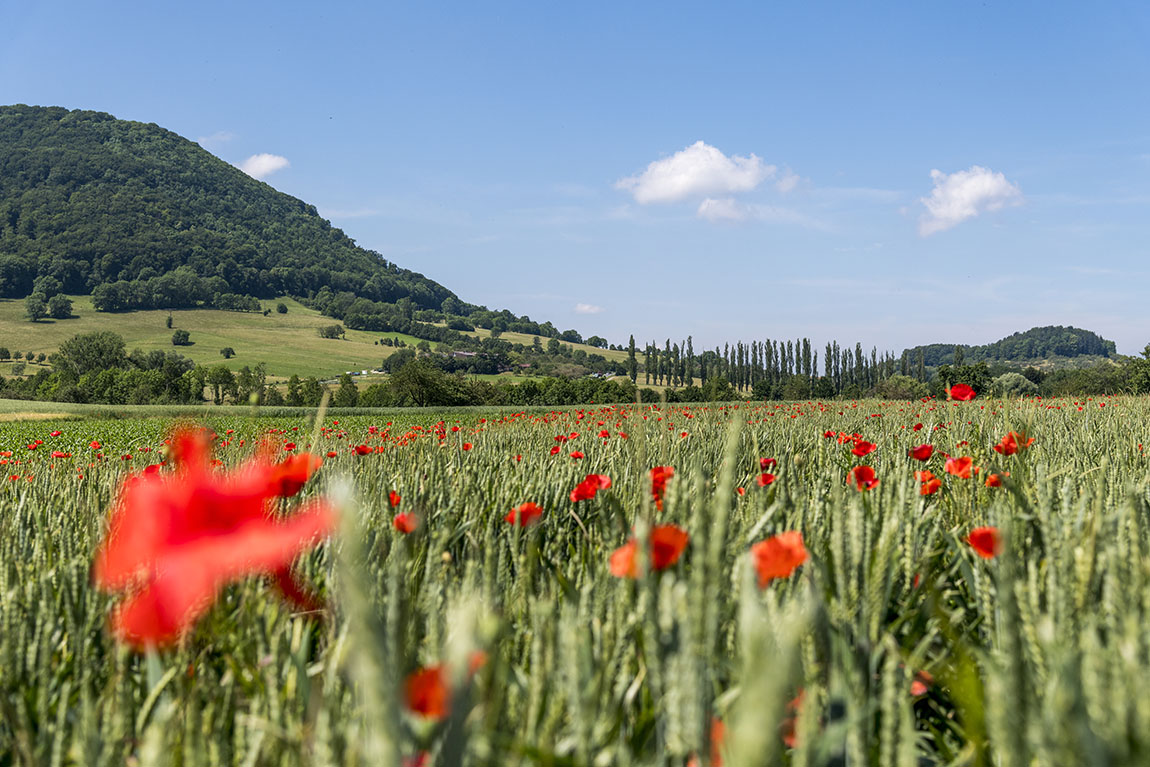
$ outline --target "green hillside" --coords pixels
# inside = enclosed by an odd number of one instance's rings
[[[35,278],[47,275],[59,280],[65,293],[87,294],[102,284],[154,279],[184,266],[222,291],[266,298],[281,294],[306,295],[324,288],[350,291],[373,300],[393,302],[408,296],[417,307],[438,309],[452,291],[360,247],[319,215],[314,207],[254,179],[186,139],[155,125],[120,120],[101,112],[17,105],[0,107],[0,295],[17,298],[30,294]]]
[[[911,347],[902,353],[913,366],[921,354],[924,365],[931,368],[955,364],[956,349],[961,349],[964,363],[983,361],[1042,367],[1072,367],[1079,363],[1099,361],[1116,356],[1116,344],[1091,331],[1070,326],[1043,326],[1016,333],[992,343],[981,345],[948,344],[942,343]]]
[[[252,178],[188,140],[156,125],[120,120],[104,113],[49,107],[0,105],[0,297],[20,298],[39,293],[46,302],[57,294],[92,295],[90,308],[104,312],[184,308],[251,309],[258,301],[288,295],[353,329],[405,333],[419,329],[411,323],[446,323],[456,328],[498,330],[582,342],[576,330],[560,331],[549,323],[464,302],[449,289],[361,247],[319,215],[315,207]]]

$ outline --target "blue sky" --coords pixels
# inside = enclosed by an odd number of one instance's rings
[[[0,34],[0,101],[84,108],[163,125],[309,203],[360,243],[449,287],[466,300],[620,341],[694,337],[696,349],[738,339],[810,337],[891,349],[928,342],[982,343],[1040,324],[1072,324],[1099,332],[1131,355],[1150,342],[1144,287],[1150,274],[1150,45],[1150,7],[1136,3],[842,3],[521,3],[437,5],[257,3],[5,3]]]

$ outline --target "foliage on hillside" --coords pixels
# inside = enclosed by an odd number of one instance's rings
[[[1071,326],[1043,326],[1016,333],[992,343],[980,345],[933,344],[913,347],[904,351],[903,355],[914,365],[921,354],[923,363],[928,367],[961,364],[961,360],[955,361],[955,348],[961,349],[963,358],[969,361],[1030,361],[1053,357],[1075,358],[1081,356],[1112,357],[1116,356],[1116,344],[1091,331]]]
[[[155,307],[153,281],[186,266],[197,282],[197,300],[210,300],[213,292],[269,297],[286,294],[307,295],[323,288],[351,291],[373,300],[394,302],[406,297],[417,306],[437,309],[454,294],[444,287],[360,247],[320,216],[314,207],[250,177],[190,141],[156,125],[120,120],[101,112],[19,105],[0,107],[0,296],[22,297],[31,294],[35,278],[48,275],[59,281],[64,292],[88,294],[102,285],[116,285],[112,293],[124,303],[110,308]]]

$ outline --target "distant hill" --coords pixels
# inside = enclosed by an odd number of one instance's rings
[[[319,215],[314,206],[273,189],[178,135],[156,125],[120,120],[101,112],[18,105],[0,107],[0,297],[29,296],[38,277],[52,277],[64,293],[89,294],[102,285],[120,284],[112,299],[125,301],[124,309],[206,304],[219,293],[267,298],[287,294],[309,297],[325,286],[375,301],[396,302],[408,297],[416,308],[437,309],[455,294],[443,286],[361,247]]]
[[[964,363],[983,361],[1021,364],[1057,358],[1072,359],[1081,357],[1102,358],[1112,358],[1117,356],[1115,342],[1104,339],[1094,332],[1070,326],[1044,326],[1013,334],[998,341],[984,345],[936,344],[912,347],[903,351],[912,366],[917,363],[919,353],[922,352],[924,365],[930,367],[955,364],[955,347],[962,348]]]

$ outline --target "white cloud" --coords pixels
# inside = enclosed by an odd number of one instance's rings
[[[360,208],[358,209],[326,209],[320,210],[320,214],[324,217],[330,219],[351,219],[372,217],[380,215],[380,211],[373,208]]]
[[[934,187],[929,198],[920,198],[927,211],[920,218],[919,231],[922,236],[927,236],[950,228],[983,212],[999,210],[1007,205],[1017,205],[1022,203],[1022,193],[1018,186],[1008,181],[1003,174],[976,165],[967,170],[946,174],[936,169],[931,171]]]
[[[574,308],[575,313],[584,315],[601,313],[604,309],[601,307],[596,305],[584,303],[577,303]]]
[[[697,216],[713,223],[728,222],[754,221],[792,224],[813,229],[828,229],[826,223],[813,218],[793,209],[779,206],[751,203],[743,203],[731,198],[707,198],[701,202],[696,212]]]
[[[776,166],[764,164],[760,158],[753,154],[748,157],[734,156],[729,157],[701,140],[669,157],[650,163],[641,174],[620,179],[614,187],[630,192],[639,204],[675,202],[690,198],[750,191],[777,172]]]
[[[788,168],[778,180],[775,185],[778,192],[785,194],[795,189],[801,181],[801,177],[796,174]]]
[[[205,136],[197,138],[197,143],[206,148],[210,146],[224,144],[233,140],[236,136],[233,132],[227,131],[218,131],[209,136]]]
[[[700,203],[697,212],[697,216],[712,222],[725,221],[740,221],[746,219],[750,212],[747,206],[741,204],[732,198],[723,198],[719,199],[707,198]]]
[[[282,156],[265,153],[251,155],[238,166],[244,172],[256,179],[262,179],[282,169],[290,166],[288,159]]]

